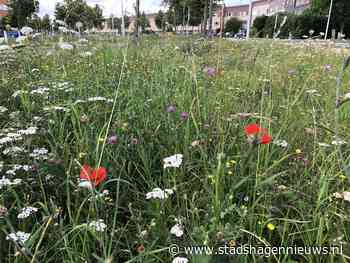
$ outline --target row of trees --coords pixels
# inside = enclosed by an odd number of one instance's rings
[[[211,32],[211,22],[213,10],[217,4],[218,0],[162,0],[168,7],[168,12],[159,12],[156,18],[156,23],[159,28],[165,31],[171,30],[180,25],[195,26],[202,25],[202,31],[206,33],[208,21],[209,23],[209,29]],[[77,23],[80,22],[84,25],[84,29],[93,27],[100,28],[104,20],[102,14],[102,9],[97,5],[90,7],[85,0],[64,0],[63,3],[57,3],[55,10],[55,18],[65,22],[71,28],[75,28]],[[39,0],[9,0],[10,14],[3,22],[3,24],[9,24],[14,27],[22,27],[25,25],[29,25],[36,29],[48,30],[50,27],[50,20],[48,15],[41,18],[36,15],[39,7]],[[140,0],[136,0],[136,5],[135,9],[136,17],[136,28],[141,27],[143,30],[150,25],[145,14],[140,12]],[[112,17],[106,20],[110,27],[114,26],[120,30],[121,28],[121,19]],[[130,19],[126,17],[124,26],[128,27],[130,23]]]
[[[159,12],[156,17],[156,26],[164,31],[174,30],[175,27],[180,26],[202,26],[201,31],[207,34],[207,30],[211,31],[213,11],[216,7],[219,1],[217,0],[163,0],[163,4],[168,6],[167,12]],[[207,26],[209,22],[209,29]]]
[[[97,3],[94,7],[90,7],[85,0],[64,0],[64,3],[57,3],[55,10],[55,19],[63,21],[71,28],[75,28],[78,22],[82,23],[83,29],[90,28],[101,28],[104,20],[103,15],[103,11]],[[0,27],[5,27],[5,25],[9,25],[13,27],[18,27],[20,28],[26,25],[31,27],[36,30],[49,30],[51,26],[50,16],[46,15],[42,18],[37,15],[39,4],[39,0],[9,0],[9,15],[4,18],[1,22]]]
[[[65,22],[70,28],[75,28],[77,23],[79,22],[83,24],[84,29],[89,28],[101,28],[104,20],[103,15],[103,11],[97,3],[94,7],[90,7],[85,0],[64,0],[64,2],[56,4],[55,12],[55,16],[56,20],[60,20]]]

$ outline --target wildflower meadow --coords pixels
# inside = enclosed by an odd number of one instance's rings
[[[284,263],[303,262],[347,262],[350,258],[350,184],[349,148],[350,88],[349,51],[316,44],[311,40],[293,44],[270,40],[235,41],[167,35],[144,36],[138,44],[132,39],[90,35],[86,39],[67,36],[63,39],[41,37],[30,41],[22,48],[0,47],[0,262],[24,262],[37,263],[66,262],[141,263],[278,262]],[[272,248],[307,248],[303,253],[276,253]],[[321,251],[309,251],[317,247]]]

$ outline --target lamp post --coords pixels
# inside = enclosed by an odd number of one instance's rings
[[[325,35],[325,40],[327,40],[327,37],[329,29],[330,21],[332,10],[333,4],[333,0],[331,0],[329,11],[328,17],[326,30]]]
[[[121,0],[122,17],[122,22],[121,29],[122,33],[121,31],[123,37],[125,37],[125,26],[124,13],[124,9],[123,0]]]
[[[249,5],[249,14],[247,24],[247,34],[246,38],[249,39],[250,37],[251,26],[252,18],[253,0],[250,0]]]

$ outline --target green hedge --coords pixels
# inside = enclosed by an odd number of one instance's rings
[[[309,30],[314,30],[314,36],[318,35],[322,32],[325,32],[327,23],[327,17],[318,15],[312,15],[306,12],[302,14],[298,15],[290,13],[278,13],[278,15],[276,31],[280,30],[279,38],[288,38],[290,32],[294,38],[301,38],[305,35],[309,35]],[[257,37],[273,37],[276,18],[276,15],[267,17],[265,16],[257,17],[255,20],[253,25],[254,31]],[[331,22],[328,38],[331,36],[331,29],[335,28],[339,31],[338,27]],[[285,16],[287,16],[287,20],[283,27],[279,28]]]

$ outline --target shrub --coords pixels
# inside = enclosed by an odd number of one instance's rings
[[[258,23],[256,27],[254,20],[254,28],[259,32],[263,32],[258,35],[261,36],[266,36],[273,37],[274,33],[280,30],[279,38],[288,38],[290,33],[291,33],[294,38],[302,38],[303,35],[309,35],[309,31],[312,30],[314,31],[314,35],[318,35],[322,32],[325,32],[327,20],[327,17],[318,15],[314,15],[305,11],[302,15],[298,15],[290,13],[279,13],[275,15],[266,18],[265,23],[263,29],[258,29],[262,27],[262,18]],[[286,16],[287,18],[286,23],[281,27],[282,22]],[[277,15],[277,25],[275,30],[276,17]],[[331,23],[331,28],[336,28]]]
[[[227,32],[230,32],[237,33],[240,29],[242,25],[242,21],[238,20],[238,19],[234,17],[230,19],[226,22],[225,26],[225,30],[223,31]]]
[[[268,16],[263,15],[261,16],[256,17],[253,23],[253,35],[255,35],[257,37],[264,37],[263,32],[266,22],[268,18]]]

